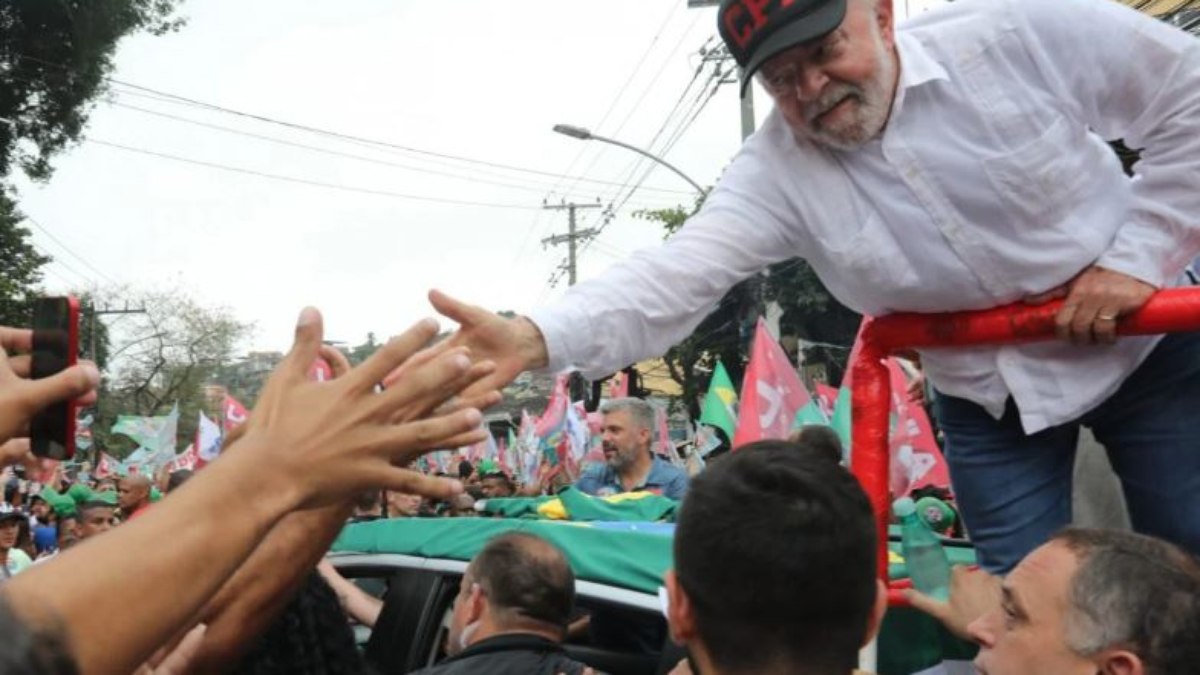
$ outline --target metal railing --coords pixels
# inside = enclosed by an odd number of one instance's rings
[[[1012,344],[1051,340],[1055,338],[1055,317],[1063,305],[1060,300],[1036,306],[1015,304],[982,311],[940,314],[896,314],[872,320],[863,330],[861,350],[851,367],[854,385],[852,391],[852,470],[868,495],[877,520],[879,576],[888,583],[889,467],[888,435],[891,388],[885,358],[900,350],[922,348]],[[1200,330],[1200,287],[1158,291],[1139,311],[1118,320],[1117,335],[1146,335]],[[888,595],[891,604],[903,604],[898,593]]]

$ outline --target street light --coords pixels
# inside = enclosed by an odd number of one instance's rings
[[[563,124],[558,124],[553,127],[553,131],[580,140],[594,140],[618,146],[632,151],[642,155],[666,167],[689,183],[702,197],[708,193],[695,181],[689,177],[676,167],[665,160],[642,149],[617,140],[593,134],[590,130],[581,127]]]

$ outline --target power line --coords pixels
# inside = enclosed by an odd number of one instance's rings
[[[176,155],[89,138],[87,142],[139,154],[225,171],[314,187],[318,187],[342,191],[403,199],[460,206],[482,207],[521,210],[531,210],[539,208],[518,204],[493,203],[432,197],[331,183],[271,173],[183,157]]]
[[[238,110],[109,77],[104,78],[106,82],[156,96],[161,102],[189,106],[253,120],[258,122],[355,143],[388,148],[414,154],[491,167],[504,170],[543,176],[556,179],[573,179],[577,177],[547,171],[419,148],[392,142],[368,138],[352,134],[320,128]],[[64,66],[33,57],[18,54],[17,57],[32,60],[49,66],[67,70]],[[581,181],[599,184],[616,185],[615,182],[580,177]],[[653,188],[665,192],[682,192],[678,190],[662,188]],[[118,90],[118,95],[129,95],[132,93]]]
[[[572,179],[577,178],[548,171],[496,162],[418,148],[411,146],[334,131],[286,121],[215,105],[133,84],[111,79],[113,83],[140,91],[153,93],[164,97],[164,102],[188,105],[290,129],[370,146],[377,146],[419,155],[490,167],[504,170],[559,179],[565,178]],[[582,182],[611,185],[615,182],[579,177]],[[663,188],[655,188],[667,192],[679,191]]]
[[[675,2],[638,64],[633,74],[626,82],[600,121],[593,128],[597,130],[601,130],[611,114],[615,109],[618,102],[631,85],[667,26],[681,5]],[[660,77],[696,23],[695,18],[684,32],[680,40],[669,53],[661,66],[620,124],[610,135],[618,136],[644,100],[650,90]],[[608,147],[603,145],[598,152],[594,153],[591,160],[580,175],[587,175]],[[585,149],[581,149],[577,158],[582,156]],[[566,188],[572,190],[577,181]]]
[[[440,171],[433,169],[394,162],[315,146],[201,121],[162,112],[121,103],[112,103],[115,106],[184,123],[235,135],[257,139],[276,144],[301,149],[326,155],[333,156],[420,173],[424,175],[437,175],[472,182],[531,192],[542,193],[544,188],[523,185]]]
[[[674,131],[659,153],[664,154],[672,148],[696,120],[720,87],[722,75],[718,66],[700,89],[698,94]],[[605,212],[599,226],[595,227],[596,234],[581,246],[580,254],[589,250],[591,245],[597,241],[599,236],[615,218],[617,214],[628,204],[630,199],[658,165],[651,162],[636,184],[631,187],[619,204],[611,205]],[[555,286],[561,279],[562,275],[560,270],[551,277],[550,284]],[[660,129],[660,133],[668,125],[671,115]],[[706,87],[715,80],[715,84],[710,92]],[[705,91],[709,91],[708,95],[704,97]]]
[[[608,200],[609,206],[590,225],[595,226],[598,235],[615,219],[617,212],[627,204],[634,191],[645,181],[654,165],[644,174],[642,178],[617,206],[613,204],[620,196],[622,191],[627,188],[638,170],[647,159],[640,157],[631,162],[626,172],[627,176],[620,188],[611,194]],[[702,61],[674,104],[647,147],[652,148],[674,119],[682,106],[689,98],[689,94],[703,72],[706,61]],[[678,124],[683,125],[690,115],[694,121],[693,111],[707,103],[707,99],[703,95],[709,84],[715,80],[719,81],[723,77],[719,64],[700,87],[688,108],[678,119]],[[550,278],[550,285],[554,287],[561,279],[561,269]],[[592,244],[598,242],[597,238],[593,237],[582,248],[581,253],[589,249]],[[713,40],[711,36],[706,45]],[[706,47],[701,47],[702,53]]]
[[[120,285],[116,281],[94,266],[44,227],[36,220],[27,214],[24,214],[27,221],[48,237],[69,254],[85,266],[110,283],[114,285]]]
[[[672,1],[670,10],[666,15],[648,46],[639,59],[631,76],[626,79],[597,124],[592,128],[601,129],[644,66],[650,54],[668,25],[679,9],[678,3]],[[515,265],[523,256],[545,213],[540,211],[530,225],[513,261]],[[563,172],[569,174],[586,152],[590,145],[582,145]],[[608,146],[601,146],[593,155],[592,160],[578,176],[582,177],[588,173]],[[560,179],[551,188],[544,198],[544,201],[549,201],[564,181]],[[579,180],[575,179],[565,190],[570,191],[578,185]]]

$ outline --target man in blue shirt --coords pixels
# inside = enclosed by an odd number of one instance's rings
[[[620,398],[608,402],[600,409],[603,415],[602,438],[605,465],[591,468],[576,482],[576,487],[583,492],[597,496],[607,496],[624,492],[647,491],[681,501],[687,491],[688,477],[685,472],[651,453],[655,412],[652,405],[643,400],[634,398]]]

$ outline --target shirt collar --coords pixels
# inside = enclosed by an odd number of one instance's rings
[[[935,80],[949,80],[949,75],[945,68],[934,57],[919,39],[902,31],[896,31],[896,42],[900,65],[900,71],[899,89],[906,89],[918,86]]]

